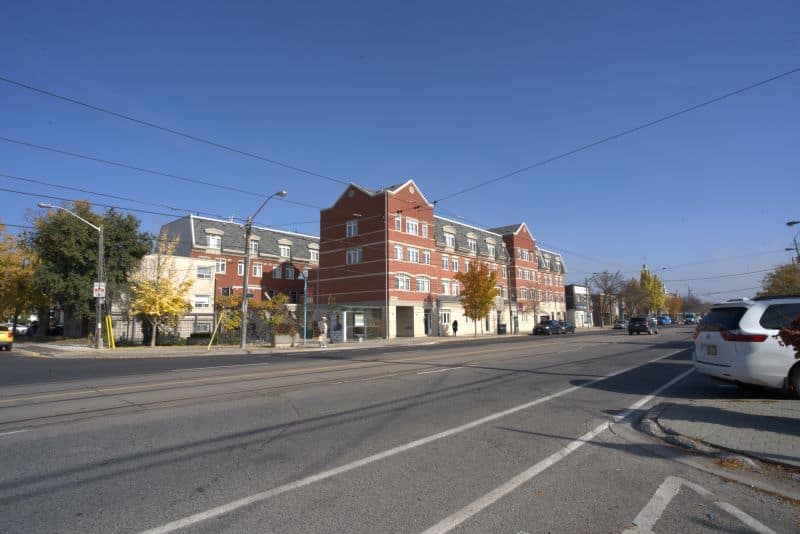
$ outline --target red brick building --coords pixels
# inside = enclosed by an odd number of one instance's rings
[[[502,324],[510,331],[515,325],[520,331],[530,330],[537,319],[545,316],[564,319],[567,311],[543,303],[564,302],[563,261],[559,255],[539,250],[525,223],[491,230],[478,228],[435,215],[433,206],[413,181],[374,191],[351,183],[330,208],[320,211],[320,255],[317,303],[331,318],[333,336],[349,340],[358,337],[410,337],[451,334],[455,320],[462,332],[496,332]],[[498,296],[495,307],[484,321],[474,324],[464,316],[459,300],[461,285],[454,279],[457,273],[466,271],[477,262],[485,263],[498,273]]]
[[[292,303],[303,302],[304,281],[297,276],[302,273],[308,276],[308,295],[313,298],[319,255],[319,239],[314,236],[254,226],[250,245],[251,251],[248,284],[250,297],[258,301],[280,292],[289,296]],[[213,272],[198,272],[198,276],[213,276],[215,283],[214,296],[241,294],[243,287],[244,253],[244,229],[242,225],[232,222],[191,215],[176,220],[162,226],[162,232],[166,232],[169,239],[179,239],[174,255],[214,260]]]

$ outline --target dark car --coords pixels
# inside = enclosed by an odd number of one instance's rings
[[[533,328],[533,334],[536,335],[540,334],[543,335],[562,334],[566,332],[564,327],[560,321],[554,320],[547,320],[541,322]]]
[[[572,323],[567,321],[561,321],[561,323],[564,329],[564,333],[570,333],[574,334],[576,326]]]
[[[649,335],[656,334],[658,333],[658,326],[655,319],[648,317],[632,317],[628,323],[628,331],[629,335],[645,333]]]

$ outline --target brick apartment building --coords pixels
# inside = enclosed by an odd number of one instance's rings
[[[279,292],[288,295],[291,303],[303,303],[304,280],[296,278],[302,273],[309,277],[307,286],[309,297],[313,296],[319,256],[319,239],[314,236],[254,226],[250,246],[250,266],[248,276],[249,296],[256,301],[260,301]],[[174,255],[213,261],[213,267],[206,263],[196,271],[198,278],[214,278],[214,289],[210,306],[213,311],[214,297],[225,295],[241,294],[243,287],[244,253],[244,230],[243,225],[228,221],[190,215],[175,220],[162,226],[169,239],[179,239]]]
[[[566,271],[561,255],[539,249],[525,223],[488,230],[467,225],[435,215],[433,206],[413,181],[374,191],[351,183],[330,208],[320,211],[320,244],[317,301],[322,311],[330,316],[334,336],[349,340],[358,337],[412,337],[450,334],[453,321],[458,320],[460,333],[469,334],[476,330],[483,333],[497,332],[501,324],[509,330],[530,331],[537,319],[547,318],[566,319],[563,278]],[[489,316],[477,325],[466,318],[459,302],[461,286],[454,278],[457,273],[466,271],[477,262],[482,262],[498,273],[498,297]]]

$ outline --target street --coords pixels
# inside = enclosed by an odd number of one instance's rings
[[[442,344],[351,350],[326,349],[300,356],[227,356],[116,361],[36,359],[8,356],[0,360],[0,451],[0,532],[440,532],[798,532],[800,517],[797,503],[723,478],[682,458],[690,455],[637,432],[631,425],[661,398],[683,398],[718,385],[691,371],[690,329],[676,326],[653,336],[628,336],[626,332],[602,331],[567,336],[498,338]]]

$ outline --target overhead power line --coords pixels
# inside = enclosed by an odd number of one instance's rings
[[[770,272],[774,270],[774,268],[768,268],[753,271],[724,274],[713,276],[702,277],[694,278],[678,279],[668,280],[663,280],[663,282],[683,282],[694,281],[709,280],[721,278],[725,278],[742,276],[761,273]]]
[[[0,76],[0,81],[31,91],[83,107],[144,126],[162,131],[200,143],[215,147],[220,149],[265,162],[308,175],[334,182],[347,185],[348,181],[316,172],[288,163],[280,161],[275,159],[198,136],[137,118],[127,114],[115,111],[73,98],[5,77]]]
[[[4,137],[0,137],[0,141],[2,141],[27,147],[77,158],[136,171],[174,179],[229,191],[266,198],[266,194],[241,189],[226,185],[202,179],[187,177],[134,165],[118,162],[97,157],[68,151],[15,139]],[[279,201],[315,209],[323,209],[322,207],[306,203],[291,200],[284,198],[275,198]]]
[[[751,90],[794,74],[800,71],[800,66],[771,77],[686,108],[605,137],[570,150],[496,177],[473,185],[444,196],[434,201],[434,204],[462,195],[466,193],[545,165],[617,139],[705,107]]]

